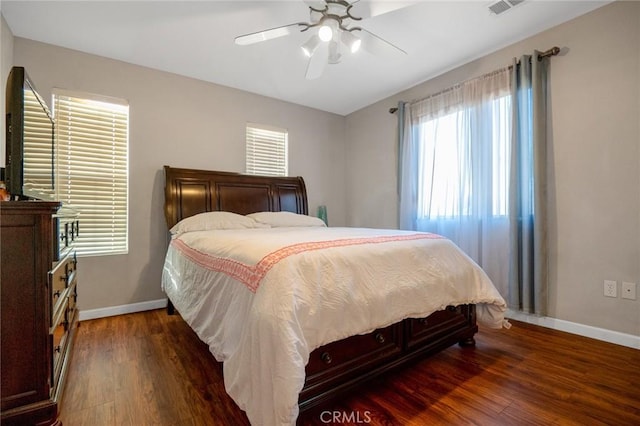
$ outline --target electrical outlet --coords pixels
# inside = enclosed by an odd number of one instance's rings
[[[623,282],[622,284],[621,293],[621,297],[625,299],[637,300],[636,299],[636,283]]]
[[[609,297],[617,297],[617,281],[605,280],[604,283],[604,296]]]

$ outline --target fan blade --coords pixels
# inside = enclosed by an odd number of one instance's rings
[[[312,56],[309,60],[307,68],[305,77],[310,80],[315,79],[321,76],[328,62],[329,56],[329,50],[328,43],[321,43],[321,45],[317,48]]]
[[[405,0],[397,1],[369,1],[357,0],[351,3],[350,13],[353,17],[364,19],[384,14],[416,4],[419,1],[403,1]]]
[[[235,43],[239,45],[247,45],[273,39],[291,34],[292,28],[300,26],[308,26],[307,24],[301,23],[295,23],[287,25],[270,29],[248,34],[242,35],[235,38]]]
[[[406,55],[407,52],[391,43],[379,37],[367,30],[358,27],[351,31],[356,32],[362,41],[362,48],[373,54],[377,55],[394,54],[401,53]]]

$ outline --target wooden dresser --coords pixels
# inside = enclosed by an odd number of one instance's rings
[[[77,259],[73,244],[79,231],[77,214],[65,211],[58,202],[33,201],[0,202],[0,291],[1,303],[0,310],[1,342],[0,373],[1,425],[58,425],[58,405],[61,397],[78,319],[76,303],[77,295]]]

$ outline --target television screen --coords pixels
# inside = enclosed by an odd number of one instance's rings
[[[33,198],[38,199],[54,199],[54,123],[49,109],[43,99],[38,93],[23,67],[13,67],[8,78],[6,95],[7,99],[6,109],[7,113],[7,134],[6,143],[7,157],[6,174],[7,188],[13,199]]]

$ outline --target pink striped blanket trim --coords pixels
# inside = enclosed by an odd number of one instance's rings
[[[298,243],[280,248],[266,255],[255,265],[250,265],[228,258],[220,257],[201,252],[189,246],[179,239],[172,240],[171,245],[193,262],[202,267],[210,270],[223,273],[241,282],[251,291],[256,293],[261,281],[269,270],[280,261],[290,256],[305,252],[323,249],[356,245],[375,244],[410,240],[431,239],[444,239],[440,235],[429,233],[416,234],[370,237],[342,239],[336,240]]]

